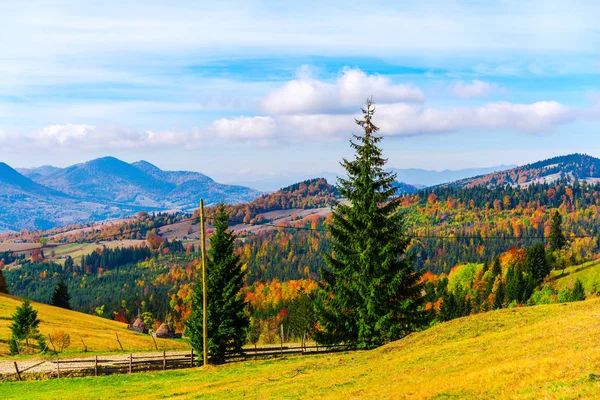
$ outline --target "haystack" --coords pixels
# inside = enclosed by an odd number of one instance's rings
[[[145,324],[140,316],[138,316],[138,317],[133,324],[128,325],[128,329],[142,333],[148,333],[148,330]]]
[[[171,339],[175,337],[175,330],[170,324],[164,323],[160,325],[160,326],[156,331],[154,335],[156,337],[160,338]]]

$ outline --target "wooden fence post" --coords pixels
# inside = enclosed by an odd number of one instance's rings
[[[19,382],[20,381],[22,380],[20,372],[17,365],[17,362],[14,362],[14,365]]]
[[[98,376],[98,356],[96,354],[95,358],[95,362],[94,369],[95,376]]]
[[[281,348],[280,352],[282,356],[283,354],[283,347],[284,333],[284,329],[283,325],[284,324],[280,325],[281,330],[280,337],[280,344]]]
[[[123,351],[124,351],[123,347],[119,339],[118,334],[119,333],[115,332],[117,342],[118,342],[122,352]]]
[[[131,375],[132,371],[132,353],[130,353],[129,358],[129,372]]]
[[[84,347],[84,352],[88,352],[88,350],[87,346],[83,340],[83,339],[80,335],[80,339]]]
[[[57,359],[57,377],[59,378],[61,377],[60,372],[60,359]]]
[[[167,364],[166,356],[166,352],[164,350],[163,353],[163,370],[166,370]]]
[[[192,347],[191,352],[190,357],[191,355],[190,367],[194,367],[194,351]]]
[[[305,355],[305,339],[306,333],[303,333],[301,341],[302,355]]]

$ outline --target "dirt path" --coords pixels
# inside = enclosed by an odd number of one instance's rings
[[[56,359],[50,360],[31,359],[25,360],[6,360],[0,361],[0,376],[13,374],[16,373],[14,362],[16,361],[20,371],[28,370],[24,373],[50,373],[57,372],[59,364],[61,372],[72,372],[77,370],[94,368],[96,360],[96,356],[91,356],[87,357],[79,357],[70,361],[69,359],[57,360]],[[110,354],[98,356],[98,362],[102,367],[117,366],[121,366],[128,363],[129,359],[129,354]],[[163,352],[144,352],[140,353],[132,353],[133,358],[137,361],[146,360],[155,360],[163,357]],[[190,351],[178,351],[174,352],[167,352],[167,357],[181,357],[190,355]]]

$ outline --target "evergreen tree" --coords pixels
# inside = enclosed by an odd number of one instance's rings
[[[290,304],[288,308],[289,324],[291,332],[296,336],[294,337],[301,339],[304,343],[304,336],[309,333],[315,322],[312,298],[307,294],[303,292],[298,295]]]
[[[492,307],[494,309],[499,309],[503,307],[505,294],[504,291],[504,284],[501,276],[497,276],[494,285],[494,289],[493,291],[494,295],[494,299]]]
[[[395,175],[385,171],[384,167],[386,162],[378,145],[382,137],[376,136],[378,129],[372,122],[374,110],[371,99],[363,110],[364,118],[355,122],[365,131],[363,136],[354,135],[355,140],[350,142],[355,152],[355,161],[344,159],[341,165],[346,169],[348,179],[339,179],[337,188],[341,196],[347,199],[349,204],[337,203],[332,214],[332,223],[327,227],[331,238],[332,253],[325,256],[329,269],[323,269],[319,298],[315,305],[320,329],[315,335],[317,341],[326,344],[345,342],[354,344],[359,348],[371,348],[402,337],[424,326],[427,314],[423,308],[422,286],[419,282],[420,274],[415,273],[411,264],[404,255],[411,240],[404,235],[404,215],[399,210],[400,202],[394,197],[396,190],[393,186]]]
[[[556,210],[552,217],[551,225],[550,238],[550,250],[553,251],[559,250],[565,247],[566,243],[567,243],[566,238],[562,230],[562,216],[558,210]]]
[[[502,274],[502,271],[499,257],[494,258],[494,262],[492,268],[492,276],[494,277],[494,281],[497,276]]]
[[[534,291],[535,291],[536,285],[533,278],[532,278],[530,274],[525,274],[523,278],[523,287],[522,302],[524,303],[528,301],[531,297],[532,296]]]
[[[536,285],[539,285],[550,272],[550,266],[547,257],[545,248],[543,244],[538,242],[527,248],[525,265],[526,271],[533,279]]]
[[[71,297],[68,292],[68,288],[63,279],[61,278],[56,287],[53,294],[51,302],[52,305],[55,306],[67,309],[71,309],[70,302]]]
[[[518,280],[518,276],[522,273],[516,270],[515,266],[510,266],[507,272],[506,279],[505,296],[506,302],[510,304],[513,301],[519,301],[519,293],[520,289]]]
[[[243,354],[242,347],[245,341],[246,329],[249,323],[248,317],[245,312],[245,305],[244,300],[240,292],[243,286],[245,273],[242,269],[239,257],[234,253],[234,244],[235,238],[229,229],[228,222],[229,216],[225,206],[221,204],[217,208],[214,225],[215,231],[210,237],[210,248],[208,252],[207,273],[208,308],[207,312],[208,326],[208,350],[211,362],[219,364],[226,362],[226,354],[228,350]],[[199,354],[203,352],[203,290],[201,280],[196,285],[192,300],[194,307],[186,327],[186,334],[190,338],[192,346]]]
[[[483,264],[482,274],[485,274],[489,269],[489,263],[487,259],[486,258]]]
[[[31,340],[37,340],[39,349],[43,351],[46,343],[43,335],[41,335],[38,329],[40,322],[38,318],[38,312],[33,308],[29,299],[24,298],[21,305],[16,308],[15,312],[12,316],[12,321],[10,328],[12,333],[10,341],[14,341],[14,344],[11,343],[10,348],[18,350],[21,346],[17,346],[19,341],[25,341],[25,346],[29,348]]]
[[[71,256],[67,256],[66,260],[65,258],[64,269],[66,271],[72,271],[72,270],[74,266],[74,262]]]
[[[441,304],[440,309],[437,316],[437,320],[441,322],[448,321],[456,318],[458,314],[458,307],[456,299],[454,295],[450,291],[445,291],[443,295]]]
[[[585,291],[582,282],[578,279],[577,279],[574,285],[573,289],[571,293],[571,301],[581,301],[585,300],[586,296],[585,295]]]
[[[8,288],[5,277],[4,277],[1,268],[0,271],[0,293],[8,294]]]

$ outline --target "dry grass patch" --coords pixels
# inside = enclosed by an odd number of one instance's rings
[[[414,399],[437,398],[477,399],[516,398],[595,398],[600,389],[600,299],[582,302],[503,310],[467,317],[439,325],[378,349],[370,351],[236,363],[204,371],[200,369],[120,376],[5,384],[6,398],[132,398],[136,399],[159,398],[231,398],[329,398],[333,399],[372,398]]]
[[[81,353],[84,349],[82,339],[90,352],[106,352],[121,351],[115,337],[117,332],[125,351],[137,351],[154,350],[154,344],[150,335],[145,335],[128,330],[125,324],[91,315],[59,308],[44,304],[32,302],[33,306],[37,311],[41,322],[39,327],[41,332],[46,335],[59,331],[69,334],[71,338],[71,346],[67,349],[66,354],[73,353]],[[8,346],[5,342],[10,336],[9,326],[11,322],[10,317],[14,312],[15,308],[21,303],[21,299],[15,297],[0,294],[0,345],[0,357],[8,357]],[[180,341],[156,339],[160,350],[179,350],[188,349],[187,345]]]

